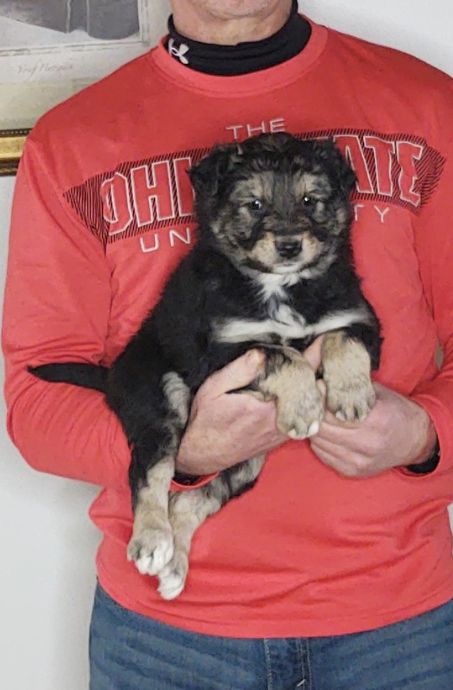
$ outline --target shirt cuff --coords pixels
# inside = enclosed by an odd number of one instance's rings
[[[409,476],[428,475],[446,470],[451,469],[452,463],[448,461],[450,444],[451,415],[439,399],[428,393],[423,392],[412,395],[410,399],[424,409],[429,416],[433,424],[436,433],[437,441],[434,451],[437,452],[437,461],[432,469],[428,468],[427,471],[423,471],[424,462],[416,463],[421,467],[421,471],[413,471],[401,468],[404,473]],[[424,461],[428,463],[434,458],[431,456]]]

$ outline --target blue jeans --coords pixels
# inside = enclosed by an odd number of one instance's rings
[[[414,618],[369,632],[320,638],[244,639],[216,637],[184,631],[157,622],[123,608],[98,587],[95,598],[90,634],[91,690],[292,690],[298,688],[305,690],[453,690],[453,602]]]

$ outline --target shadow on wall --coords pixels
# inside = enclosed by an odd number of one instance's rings
[[[54,632],[52,639],[53,644],[49,664],[50,687],[68,690],[88,687],[88,666],[89,630],[93,597],[96,585],[95,566],[95,555],[101,535],[93,525],[88,525],[86,516],[88,504],[98,492],[98,488],[83,485],[75,486],[71,480],[60,482],[60,487],[56,498],[57,506],[71,506],[71,511],[66,512],[58,527],[59,561],[61,558],[61,566],[57,565],[58,571],[52,596],[53,609],[50,613],[51,625]],[[72,681],[68,682],[68,670]],[[56,519],[61,511],[55,512]],[[66,658],[66,663],[61,662]]]
[[[124,38],[137,33],[139,29],[138,0],[73,0],[8,0],[0,0],[0,15],[19,21],[67,33],[77,29],[83,29],[93,38],[113,40]]]

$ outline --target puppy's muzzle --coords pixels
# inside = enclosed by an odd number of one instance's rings
[[[302,243],[300,240],[292,239],[278,240],[275,245],[279,256],[285,259],[291,259],[297,256],[301,251],[302,247]]]

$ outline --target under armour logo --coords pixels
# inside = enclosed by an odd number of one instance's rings
[[[184,56],[189,50],[189,46],[183,43],[180,44],[179,49],[175,44],[174,38],[170,38],[168,45],[168,52],[174,57],[180,60],[181,63],[188,65],[190,61]]]

